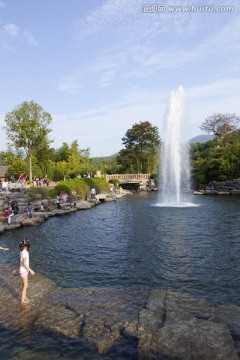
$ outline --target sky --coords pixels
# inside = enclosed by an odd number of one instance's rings
[[[0,0],[0,151],[5,151],[7,144],[7,139],[3,128],[5,115],[23,102],[33,100],[52,116],[51,131],[52,147],[59,148],[66,141],[69,145],[77,139],[80,150],[89,148],[91,157],[112,155],[124,147],[122,139],[126,133],[133,125],[142,121],[148,121],[159,129],[159,135],[164,141],[164,132],[166,121],[166,111],[171,92],[182,86],[185,94],[185,108],[184,125],[189,139],[202,133],[199,128],[206,118],[216,113],[234,113],[240,116],[240,33],[239,0],[190,1],[176,0],[48,0]]]

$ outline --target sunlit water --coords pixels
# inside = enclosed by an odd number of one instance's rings
[[[151,206],[158,203],[157,193],[149,192],[127,196],[117,201],[98,206],[88,211],[81,211],[60,217],[51,218],[38,227],[26,227],[1,235],[1,246],[8,246],[13,250],[0,253],[0,262],[15,266],[18,256],[18,242],[25,236],[31,239],[31,267],[56,282],[61,287],[76,287],[99,286],[138,288],[152,288],[170,289],[184,293],[188,293],[197,298],[203,298],[212,304],[234,304],[240,306],[240,256],[240,197],[222,197],[194,196],[194,207],[169,207]],[[101,357],[92,349],[75,340],[70,341],[41,334],[33,333],[29,344],[23,344],[20,336],[0,328],[0,352],[7,359],[57,359],[61,357],[65,359],[137,359],[137,353],[123,346],[107,355]]]

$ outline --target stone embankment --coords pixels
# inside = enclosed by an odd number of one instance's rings
[[[240,348],[240,307],[230,305],[212,306],[203,300],[195,299],[188,295],[166,290],[139,290],[93,287],[74,289],[57,287],[53,282],[39,274],[29,279],[29,285],[28,294],[30,301],[29,305],[21,306],[19,302],[20,294],[20,282],[18,276],[13,275],[11,269],[6,265],[0,265],[0,300],[2,305],[0,309],[0,328],[11,331],[12,338],[16,334],[43,333],[61,337],[71,341],[74,339],[94,347],[101,354],[107,353],[113,349],[120,349],[122,344],[127,345],[136,358],[143,360],[161,359],[176,360],[239,360]]]
[[[74,206],[73,203],[63,202],[60,205],[60,209],[57,209],[56,199],[53,200],[43,199],[40,193],[37,195],[35,201],[30,198],[28,189],[19,189],[16,191],[0,192],[0,233],[18,228],[22,226],[29,226],[38,225],[42,223],[50,217],[63,215],[71,213],[80,210],[86,210],[91,208],[101,203],[105,202],[114,201],[123,196],[132,192],[127,191],[122,191],[121,193],[99,194],[94,198],[87,201],[77,201]],[[11,218],[11,224],[8,224],[7,220],[3,216],[3,212],[9,202],[10,204],[14,199],[17,200],[19,207],[19,213]],[[33,205],[34,212],[32,218],[28,218],[26,209],[29,202]],[[40,209],[42,202],[44,206],[44,211],[40,211]]]
[[[240,195],[240,179],[233,179],[235,180],[222,181],[224,182],[213,181],[203,188],[199,190],[194,192],[194,194],[201,195],[201,194],[206,195]]]

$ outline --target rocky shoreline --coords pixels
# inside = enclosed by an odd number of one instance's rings
[[[95,206],[106,202],[115,201],[120,198],[132,192],[124,190],[120,193],[116,194],[111,193],[109,194],[98,194],[95,198],[84,201],[77,201],[73,207],[73,203],[63,202],[60,205],[60,209],[57,208],[56,200],[43,199],[40,194],[35,200],[32,200],[29,195],[28,189],[23,189],[16,191],[11,191],[6,193],[0,192],[0,211],[3,215],[3,210],[13,199],[17,200],[19,207],[19,214],[13,216],[11,220],[11,224],[8,224],[6,218],[5,220],[2,214],[0,217],[0,234],[6,231],[12,230],[18,228],[22,226],[30,226],[39,225],[49,218],[55,216],[59,216],[71,213],[80,210],[86,210],[90,209]],[[28,218],[26,209],[29,202],[33,205],[34,210],[32,218]],[[40,211],[41,205],[43,202],[45,211]]]
[[[120,347],[122,341],[127,341],[141,360],[163,359],[174,360],[238,360],[240,355],[240,307],[229,305],[213,306],[202,300],[195,299],[188,295],[168,290],[140,290],[94,287],[78,288],[58,288],[54,282],[39,274],[31,278],[28,292],[30,300],[30,304],[21,307],[19,303],[20,289],[20,282],[18,276],[12,275],[11,268],[6,265],[0,265],[0,300],[2,305],[0,309],[0,325],[2,329],[10,330],[14,333],[40,332],[59,337],[63,337],[67,340],[75,339],[90,344],[101,354],[107,354],[117,343]]]
[[[196,195],[240,195],[240,179],[233,179],[235,180],[221,181],[223,182],[215,181],[210,182],[207,186],[203,187],[202,187],[198,190],[193,192]]]

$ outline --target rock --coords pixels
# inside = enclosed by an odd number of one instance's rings
[[[203,190],[205,194],[210,195],[240,195],[240,179],[236,179],[232,180],[227,180],[223,182],[219,182],[215,181],[210,182],[209,184],[205,186],[204,190]]]
[[[13,223],[4,225],[4,230],[7,231],[16,229],[20,227],[21,227],[22,224],[21,223],[17,223],[11,222]]]
[[[107,197],[107,194],[97,194],[96,197],[99,201],[105,201]]]
[[[227,324],[228,327],[235,343],[235,347],[236,347],[239,354],[240,354],[240,308],[236,306],[232,305],[221,305],[215,309],[210,318],[211,321]]]
[[[89,199],[88,202],[93,204],[96,205],[100,203],[100,201],[96,198],[92,198],[94,199]]]
[[[240,190],[234,189],[232,190],[231,191],[231,195],[240,195]]]
[[[116,201],[117,199],[117,197],[113,194],[107,194],[105,201]]]
[[[45,219],[49,218],[48,217],[48,212],[42,211],[44,212],[38,212],[34,211],[34,217],[41,217]]]
[[[95,203],[87,201],[80,201],[82,202],[78,202],[76,203],[76,207],[78,210],[82,210],[89,209],[94,206],[95,206]]]
[[[218,195],[218,191],[216,190],[212,190],[206,189],[205,191],[205,195]]]
[[[44,218],[42,217],[34,217],[30,218],[27,218],[23,219],[22,224],[24,226],[32,226],[39,225],[44,222]]]
[[[0,265],[0,284],[1,290],[0,295],[0,299],[4,305],[0,307],[0,326],[10,330],[21,330],[21,331],[29,329],[33,324],[38,315],[38,311],[46,311],[45,299],[48,298],[50,293],[58,287],[50,280],[37,273],[34,277],[29,277],[28,297],[32,300],[27,307],[20,308],[21,281],[18,275],[14,276],[12,273],[12,269],[6,265]]]
[[[209,305],[204,301],[192,298],[188,295],[165,290],[138,290],[92,287],[75,289],[59,288],[52,282],[39,274],[33,277],[29,276],[29,282],[28,295],[31,302],[19,312],[19,305],[21,282],[18,276],[13,276],[9,267],[5,265],[0,265],[0,302],[5,305],[0,307],[0,327],[14,331],[27,331],[31,328],[31,333],[39,330],[49,334],[64,336],[68,339],[81,339],[95,346],[100,354],[104,354],[117,344],[121,344],[122,339],[135,339],[135,343],[131,342],[137,351],[138,343],[138,358],[144,360],[150,359],[207,360],[238,360],[237,350],[239,336],[240,308],[236,306],[225,306],[214,307]],[[235,333],[235,345],[233,339]]]
[[[227,359],[238,359],[237,352],[226,322],[221,324],[209,320],[214,312],[214,307],[208,305],[204,301],[193,299],[189,296],[167,291],[153,290],[146,305],[146,309],[142,309],[140,313],[138,330],[139,336],[139,349],[140,359],[154,359],[160,356],[169,358],[189,360],[192,359],[220,359],[224,360]]]
[[[163,327],[151,327],[151,323],[145,323],[140,315],[139,338],[139,345],[140,359],[154,359],[158,356],[162,355],[179,359],[190,360],[195,359],[218,360],[237,360],[239,359],[231,336],[226,325],[216,323],[195,318],[188,320],[181,320],[177,319],[165,322]]]

